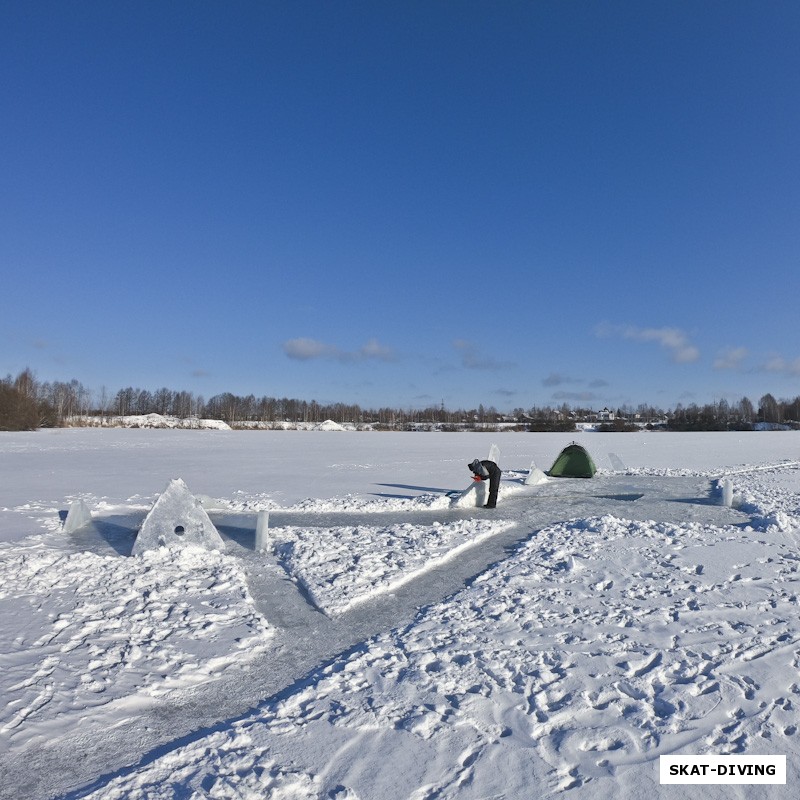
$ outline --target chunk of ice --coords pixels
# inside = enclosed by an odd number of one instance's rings
[[[219,533],[198,500],[191,494],[183,480],[174,478],[155,502],[142,524],[133,547],[132,554],[136,555],[161,546],[172,546],[180,544],[193,544],[209,550],[224,550],[224,543]]]

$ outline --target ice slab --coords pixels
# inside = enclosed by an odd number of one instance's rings
[[[529,472],[523,482],[526,485],[539,485],[545,483],[549,480],[544,472],[540,468],[536,467],[535,462],[532,461]]]
[[[733,488],[731,480],[728,477],[722,480],[722,502],[725,507],[733,507]]]
[[[267,549],[269,542],[269,511],[262,511],[258,513],[255,540],[255,551],[261,551]]]
[[[142,524],[133,547],[132,554],[136,555],[163,546],[190,544],[202,547],[209,550],[225,550],[224,543],[219,533],[198,500],[192,495],[184,481],[180,479],[173,479],[155,502]]]
[[[71,533],[83,527],[92,521],[91,513],[83,500],[74,500],[71,504],[64,522],[63,529],[65,533]]]
[[[628,471],[628,467],[620,457],[615,453],[609,451],[608,456],[611,465],[613,470],[620,472],[624,472]]]

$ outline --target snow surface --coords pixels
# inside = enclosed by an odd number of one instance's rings
[[[566,796],[585,798],[675,797],[675,787],[659,785],[658,758],[662,753],[787,755],[787,786],[680,786],[680,797],[785,797],[798,782],[800,677],[800,551],[800,435],[791,432],[735,434],[407,434],[173,430],[73,429],[0,436],[0,798],[337,798],[341,800]],[[137,529],[170,479],[183,478],[223,537],[224,553],[185,545],[132,554]],[[532,463],[544,470],[573,438],[587,448],[601,471],[591,480],[554,479],[525,484]],[[498,509],[483,510],[466,465],[497,443],[504,472]],[[66,511],[78,500],[91,509],[91,522],[72,532],[62,530]],[[253,548],[257,514],[270,511],[265,551]],[[732,503],[722,504],[724,481],[730,481]]]

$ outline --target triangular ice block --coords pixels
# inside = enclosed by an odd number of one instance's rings
[[[64,532],[71,533],[79,529],[92,522],[91,513],[83,500],[74,500],[71,504],[64,522],[63,527]]]
[[[200,503],[189,491],[183,480],[174,478],[155,502],[152,508],[144,520],[136,538],[132,552],[133,556],[163,546],[190,544],[213,550],[224,550],[224,543],[220,535]]]

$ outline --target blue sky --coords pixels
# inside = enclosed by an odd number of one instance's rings
[[[78,380],[95,391],[128,387],[186,389],[207,398],[221,391],[397,407],[494,405],[501,410],[547,404],[660,406],[800,394],[800,342],[797,311],[800,276],[800,6],[795,2],[593,2],[197,2],[31,2],[0,2],[0,266],[0,374],[31,368],[41,380]]]

